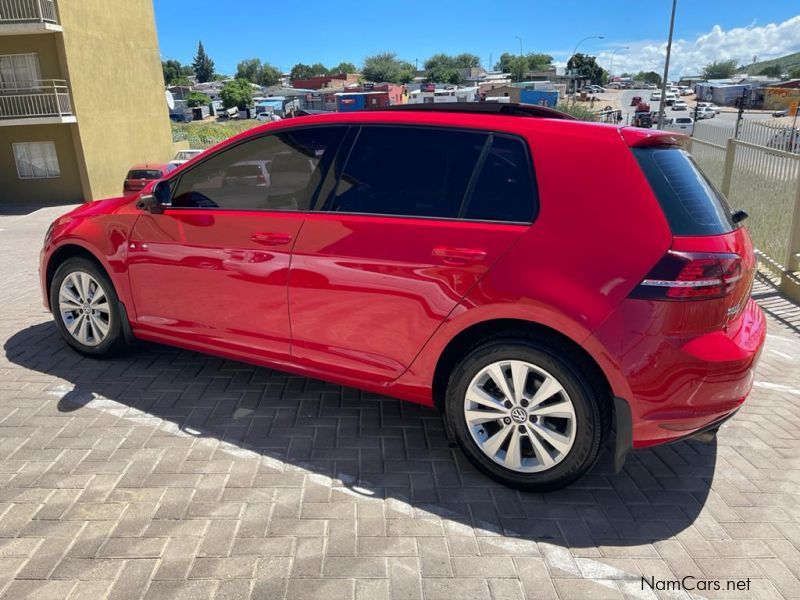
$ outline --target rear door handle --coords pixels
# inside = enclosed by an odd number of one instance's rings
[[[442,261],[448,264],[459,265],[470,263],[479,262],[486,258],[487,252],[480,249],[445,247],[435,247],[432,252],[432,256],[442,259]]]
[[[262,232],[251,234],[251,240],[256,243],[269,246],[277,246],[289,244],[292,240],[292,234],[288,233]]]

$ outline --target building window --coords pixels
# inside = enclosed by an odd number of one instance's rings
[[[12,145],[19,179],[56,178],[61,176],[54,141],[44,142],[16,143]]]
[[[10,89],[31,88],[37,85],[41,77],[38,55],[34,53],[28,54],[0,55],[0,89]]]

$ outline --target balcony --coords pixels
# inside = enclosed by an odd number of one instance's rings
[[[29,82],[23,87],[17,86],[13,87],[7,86],[0,87],[0,127],[13,125],[75,123],[76,118],[72,110],[68,87],[66,81],[52,79]]]
[[[55,0],[0,0],[0,35],[21,35],[63,31],[59,21],[57,6]]]

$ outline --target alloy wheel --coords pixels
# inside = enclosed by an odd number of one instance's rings
[[[485,455],[496,463],[515,472],[530,473],[545,471],[554,467],[566,457],[574,444],[576,431],[576,415],[574,405],[563,385],[552,374],[533,364],[518,360],[504,360],[492,363],[480,370],[468,386],[464,402],[464,416],[472,438]]]
[[[107,337],[110,327],[111,313],[109,300],[104,290],[98,281],[88,273],[81,271],[74,271],[65,277],[60,286],[58,299],[60,316],[67,330],[72,337],[81,344],[91,347],[99,345]]]

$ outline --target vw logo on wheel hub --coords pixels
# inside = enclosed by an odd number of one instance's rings
[[[527,414],[525,410],[519,407],[515,407],[511,412],[510,415],[513,421],[517,423],[524,423],[527,419]]]

